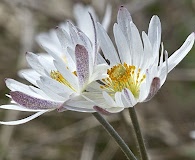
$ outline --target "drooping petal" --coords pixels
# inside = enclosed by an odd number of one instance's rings
[[[75,48],[75,56],[76,60],[77,74],[79,82],[79,84],[81,88],[82,89],[84,85],[88,82],[89,78],[89,58],[88,53],[84,46],[77,44]]]
[[[30,109],[35,109],[33,110],[38,109],[38,110],[42,109],[44,110],[47,109],[53,109],[57,108],[60,104],[60,103],[50,101],[36,98],[31,96],[18,91],[11,91],[10,94],[13,100],[17,103],[22,106]]]
[[[41,111],[34,114],[26,118],[19,120],[14,121],[10,121],[6,122],[0,121],[0,124],[7,125],[16,125],[23,124],[32,120],[38,117],[46,112],[48,112],[48,110],[43,110],[45,111]]]

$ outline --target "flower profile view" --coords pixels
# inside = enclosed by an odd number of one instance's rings
[[[157,92],[164,83],[168,74],[187,54],[191,49],[194,43],[194,33],[190,34],[187,38],[183,45],[177,50],[168,58],[168,54],[166,50],[164,50],[163,43],[161,43],[161,24],[158,16],[153,16],[149,24],[148,33],[142,31],[141,36],[137,28],[133,22],[130,14],[125,7],[121,6],[119,9],[117,17],[117,23],[115,23],[113,28],[115,43],[116,41],[117,51],[115,48],[111,40],[103,28],[101,24],[97,24],[97,30],[98,38],[103,54],[105,58],[100,58],[101,63],[108,63],[107,77],[101,80],[101,86],[104,98],[108,105],[104,111],[112,112],[118,112],[128,107],[132,107],[139,102],[144,102],[150,100]],[[101,108],[97,107],[96,109],[100,110]]]
[[[56,109],[60,112],[67,109],[85,112],[96,112],[93,108],[94,104],[86,99],[85,97],[90,97],[95,98],[96,94],[91,94],[87,89],[93,90],[93,82],[99,79],[105,78],[106,76],[107,65],[103,64],[97,64],[97,58],[98,48],[97,43],[96,24],[91,13],[81,6],[77,6],[77,11],[84,12],[86,17],[86,13],[88,18],[84,17],[87,30],[82,31],[81,29],[75,26],[70,22],[66,23],[68,31],[60,27],[56,27],[56,36],[53,40],[51,35],[46,35],[49,37],[40,40],[42,46],[49,54],[36,54],[29,52],[26,53],[26,60],[32,69],[23,70],[19,73],[33,85],[26,85],[12,79],[6,79],[5,82],[7,86],[11,91],[7,96],[11,98],[11,104],[0,106],[0,108],[14,110],[33,112],[36,113],[24,119],[14,121],[4,122],[0,122],[0,124],[15,125],[25,123],[41,115],[42,114]],[[106,27],[109,22],[108,18],[104,23]],[[57,41],[57,45],[52,41]],[[78,24],[82,26],[81,22]],[[79,16],[78,12],[76,16]]]

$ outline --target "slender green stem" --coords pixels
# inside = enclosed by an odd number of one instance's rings
[[[92,113],[95,118],[100,122],[105,129],[111,136],[111,137],[115,139],[115,140],[121,149],[129,160],[137,160],[133,153],[132,152],[124,141],[114,129],[102,116],[102,115],[97,112],[93,113]]]
[[[148,156],[146,150],[146,149],[143,138],[140,128],[136,113],[135,109],[136,108],[132,107],[130,108],[129,109],[130,117],[132,121],[133,128],[134,128],[137,140],[141,155],[142,159],[143,160],[148,160]]]

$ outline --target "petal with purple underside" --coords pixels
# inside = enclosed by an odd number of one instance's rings
[[[20,105],[30,109],[39,109],[37,110],[44,109],[42,110],[47,109],[54,109],[61,105],[60,103],[50,101],[36,98],[23,93],[18,91],[12,91],[14,92],[10,92],[10,94],[13,100]]]
[[[153,99],[153,97],[157,92],[160,88],[160,79],[158,77],[154,77],[151,84],[149,93],[147,97],[144,101],[145,102],[149,101],[152,97]]]
[[[94,110],[102,114],[103,115],[110,115],[111,113],[104,109],[98,106],[94,106],[94,108],[93,106]]]
[[[75,54],[76,62],[77,74],[79,82],[80,89],[82,89],[84,85],[85,85],[89,78],[89,58],[88,53],[84,46],[77,44],[75,48]]]

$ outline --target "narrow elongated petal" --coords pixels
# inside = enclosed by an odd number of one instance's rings
[[[10,104],[8,105],[1,105],[0,107],[1,109],[14,110],[20,111],[33,112],[44,111],[40,109],[41,110],[34,109],[30,109],[14,104]]]
[[[77,107],[68,105],[64,105],[63,107],[68,110],[80,112],[88,112],[91,113],[96,111],[94,109],[86,108]]]
[[[34,114],[26,118],[19,120],[14,121],[10,121],[6,122],[0,121],[0,124],[7,125],[16,125],[23,124],[32,120],[38,117],[46,112],[48,112],[48,110],[43,110],[45,111],[41,111]]]
[[[39,109],[37,110],[44,109],[42,110],[47,109],[53,109],[57,108],[60,104],[61,103],[58,103],[46,100],[36,98],[23,93],[18,91],[12,91],[14,92],[10,92],[10,94],[12,98],[16,103],[20,104],[20,105],[30,109]]]
[[[193,33],[191,33],[187,38],[183,45],[168,58],[168,72],[169,72],[184,58],[188,53],[191,49],[194,43],[195,38],[195,34]],[[165,62],[164,61],[164,66],[166,66]]]
[[[77,68],[77,75],[79,80],[79,84],[81,88],[84,86],[89,79],[89,58],[88,53],[84,46],[78,44],[77,46],[76,44],[75,51],[76,64]]]
[[[153,53],[155,57],[155,61],[154,65],[158,66],[156,65],[158,65],[159,57],[159,51],[161,40],[161,25],[160,20],[158,16],[153,16],[150,22],[148,32],[148,36],[150,41],[152,45],[153,51]]]
[[[103,28],[98,22],[97,27],[98,39],[102,50],[106,59],[108,59],[110,61],[110,65],[113,66],[115,64],[120,63],[118,55],[113,45],[111,40],[104,29]]]

